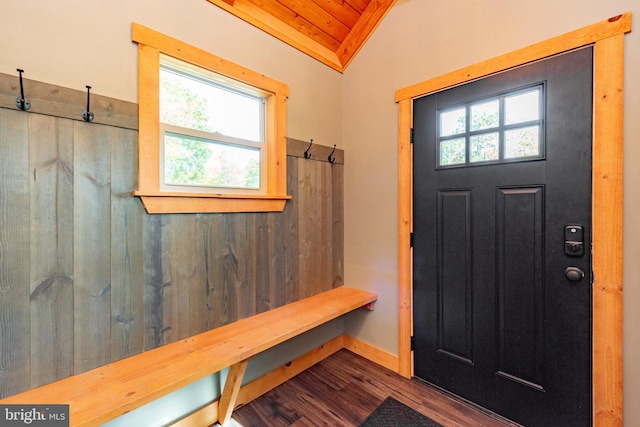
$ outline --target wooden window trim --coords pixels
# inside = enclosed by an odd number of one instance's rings
[[[149,213],[226,212],[260,212],[283,211],[287,199],[292,198],[286,194],[286,102],[289,92],[287,85],[207,52],[133,22],[132,27],[132,40],[138,44],[139,161],[138,188],[133,194],[140,197]],[[229,77],[260,89],[266,92],[267,130],[266,138],[267,174],[266,195],[250,195],[195,193],[168,193],[160,190],[160,155],[159,74],[161,53]]]
[[[399,184],[398,247],[399,337],[399,373],[407,378],[413,374],[413,362],[410,344],[412,332],[412,251],[410,245],[410,234],[412,230],[412,157],[411,136],[413,99],[534,61],[586,46],[594,45],[594,81],[593,162],[593,203],[592,207],[593,245],[592,263],[595,274],[593,286],[593,339],[592,362],[593,422],[595,426],[622,426],[623,415],[622,324],[622,273],[623,151],[624,49],[624,35],[632,29],[632,14],[628,12],[603,21],[465,68],[398,90],[395,98],[399,105]]]

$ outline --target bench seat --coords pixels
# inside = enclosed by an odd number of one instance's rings
[[[370,305],[377,299],[377,294],[343,286],[291,303],[143,353],[0,400],[1,404],[70,404],[70,422],[72,426],[97,426],[227,367],[231,368],[220,402],[221,409],[219,419],[222,425],[230,416],[247,362],[254,355],[356,309]]]

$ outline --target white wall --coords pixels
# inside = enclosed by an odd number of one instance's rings
[[[375,291],[381,296],[374,311],[364,322],[361,316],[351,316],[346,332],[397,355],[397,154],[398,110],[393,98],[396,90],[600,21],[627,11],[634,12],[636,21],[640,15],[640,3],[636,0],[542,0],[526,2],[507,0],[482,1],[478,0],[399,0],[395,6],[347,70],[343,81],[343,139],[348,161],[345,170],[345,283]],[[640,202],[640,120],[640,31],[636,22],[636,31],[626,36],[625,107],[625,160],[624,285],[625,419],[629,425],[640,425],[640,366],[633,356],[640,353],[640,312],[637,308],[640,301],[640,221],[638,217]]]
[[[136,22],[200,48],[233,62],[288,84],[290,89],[287,136],[303,140],[313,138],[315,143],[329,146],[336,144],[341,148],[341,119],[342,112],[340,95],[342,75],[204,0],[112,0],[99,2],[76,0],[31,0],[27,2],[2,0],[0,10],[0,73],[17,75],[16,68],[25,69],[23,77],[84,91],[86,85],[92,86],[93,93],[137,103],[137,45],[131,42],[131,23]]]

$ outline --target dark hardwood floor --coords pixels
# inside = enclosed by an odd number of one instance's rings
[[[395,373],[346,350],[341,350],[280,386],[235,411],[231,425],[245,427],[310,426],[359,426],[367,417],[386,397],[391,396],[446,427],[461,426],[466,427],[481,426],[494,427],[515,426],[506,421],[502,422],[457,400],[453,399],[418,381],[406,379]]]

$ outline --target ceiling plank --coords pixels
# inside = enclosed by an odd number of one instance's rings
[[[356,23],[360,17],[360,13],[343,0],[311,0],[337,19],[351,29]]]
[[[361,14],[365,11],[368,6],[371,0],[343,0]]]
[[[342,39],[338,40],[325,32],[299,14],[289,8],[277,0],[247,0],[263,11],[269,13],[279,20],[285,23],[329,49],[333,52],[337,50],[341,43]]]
[[[340,42],[342,42],[349,33],[350,28],[341,22],[315,3],[308,0],[276,0],[280,3],[305,19]]]
[[[345,71],[335,52],[327,48],[316,41],[298,31],[272,15],[262,10],[258,7],[247,0],[207,0],[211,3],[233,14],[241,19],[268,33],[290,45],[314,58],[340,72]]]
[[[396,2],[398,0],[371,0],[367,7],[356,24],[345,39],[336,53],[342,65],[345,69],[365,43],[373,32]]]
[[[340,42],[321,30],[321,29],[313,25],[302,17],[299,16],[288,24],[318,43],[327,48],[332,52],[335,52],[341,44]]]

